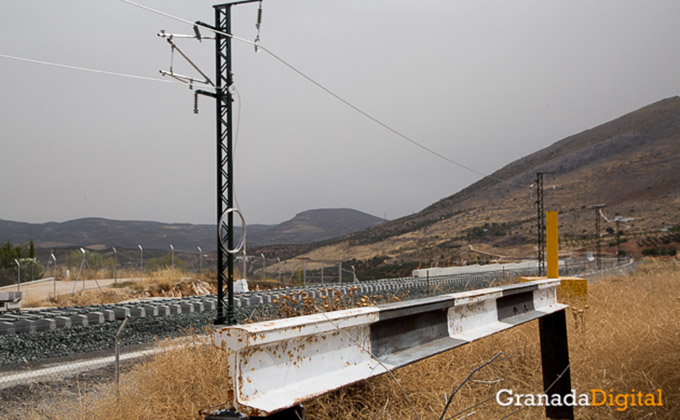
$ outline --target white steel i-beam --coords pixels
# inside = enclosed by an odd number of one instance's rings
[[[558,303],[556,292],[560,279],[550,279],[444,295],[422,299],[395,303],[222,328],[215,333],[215,344],[227,353],[230,372],[227,382],[233,392],[232,409],[249,416],[266,416],[300,404],[319,395],[460,346],[529,321],[562,311],[567,306]]]

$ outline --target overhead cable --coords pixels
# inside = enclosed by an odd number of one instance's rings
[[[255,42],[216,29],[212,27],[175,16],[169,14],[134,2],[130,0],[119,0],[125,3],[193,26],[198,25],[214,33],[220,34],[242,42],[250,44],[266,52],[273,58],[339,101],[375,123],[417,147],[454,165],[483,177],[487,178],[510,185],[522,187],[526,187],[526,185],[516,183],[484,173],[454,160],[420,143],[408,136],[393,128],[350,102],[315,80],[299,69],[274,53],[274,52],[262,45],[259,41]]]
[[[264,46],[260,45],[260,48],[278,61],[333,97],[344,104],[375,123],[403,139],[409,142],[417,147],[461,168],[490,179],[516,186],[523,187],[527,185],[516,183],[492,176],[476,170],[475,169],[460,163],[422,144],[410,137],[386,124],[332,91],[286,61]]]
[[[0,54],[0,57],[8,59],[38,64],[63,68],[69,69],[109,75],[129,78],[150,81],[166,83],[177,84],[179,83],[168,80],[157,78],[142,76],[109,71],[88,68],[69,65],[50,62],[14,56],[2,54]]]
[[[147,6],[128,0],[119,0],[128,4],[141,9],[184,23],[192,26],[192,27],[196,26],[207,29],[212,32],[220,34],[242,42],[245,42],[252,45],[256,45],[254,42],[247,39],[238,37],[228,33],[220,31],[215,29],[210,26],[195,22],[190,21]]]

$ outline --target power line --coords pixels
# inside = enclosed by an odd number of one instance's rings
[[[286,61],[264,46],[260,45],[261,49],[286,66],[310,82],[324,91],[344,104],[385,129],[425,151],[430,153],[444,160],[461,168],[482,176],[488,178],[516,186],[526,187],[526,185],[515,183],[483,173],[456,161],[418,142],[412,138],[393,128],[350,102],[332,91],[313,79],[309,76]]]
[[[208,30],[212,32],[220,34],[252,45],[256,45],[256,43],[247,39],[236,36],[216,29],[198,22],[193,22],[170,14],[147,6],[134,2],[130,0],[119,0],[132,6],[172,19],[192,26],[197,26]]]
[[[122,77],[134,79],[158,82],[174,84],[179,84],[178,82],[157,78],[129,74],[109,71],[88,68],[69,65],[50,62],[14,56],[2,54],[0,54],[0,57],[13,60],[38,64],[56,67],[102,74]]]
[[[217,30],[209,26],[187,20],[129,0],[119,0],[125,3],[169,18],[189,25],[202,27],[214,33],[220,34],[242,42],[257,46],[273,58],[325,92],[355,111],[397,136],[419,148],[454,165],[483,177],[495,180],[510,185],[522,187],[526,187],[526,185],[516,183],[484,173],[454,160],[420,143],[414,139],[393,128],[334,92],[273,52],[273,51],[263,46],[258,42],[254,42],[244,38],[238,37],[232,34]]]

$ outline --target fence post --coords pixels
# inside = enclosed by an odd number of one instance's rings
[[[21,265],[17,258],[14,260],[18,268],[17,274],[18,272],[17,281],[17,291],[21,292],[20,291],[21,273]]]
[[[120,363],[119,356],[120,352],[119,343],[119,337],[126,324],[130,318],[130,315],[127,315],[124,319],[116,334],[115,339],[115,365],[116,393],[118,403],[120,398],[119,392],[120,376]]]

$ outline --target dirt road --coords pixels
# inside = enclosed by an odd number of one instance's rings
[[[106,289],[117,283],[132,281],[140,281],[141,279],[124,278],[126,279],[120,279],[80,280],[76,283],[75,281],[56,281],[48,279],[21,285],[21,290],[23,293],[23,301],[26,302],[30,301],[35,302],[54,296],[56,290],[56,296],[73,293],[75,285],[75,291],[91,290],[99,288]],[[16,285],[1,287],[0,291],[17,291]]]

